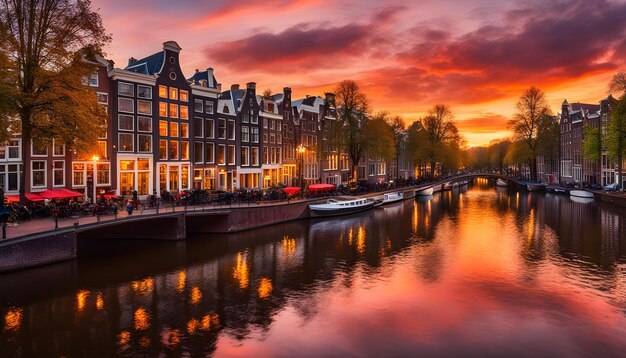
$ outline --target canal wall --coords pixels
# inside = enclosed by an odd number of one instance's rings
[[[0,272],[8,271],[36,266],[68,260],[76,258],[76,243],[77,235],[75,229],[67,229],[65,230],[52,232],[12,239],[0,240]]]

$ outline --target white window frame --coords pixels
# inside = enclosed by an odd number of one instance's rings
[[[108,105],[109,94],[105,92],[96,92],[96,98],[98,103]],[[98,97],[99,96],[103,96],[107,99],[104,102],[99,100]]]
[[[230,165],[235,165],[236,163],[236,149],[235,145],[228,145],[227,152],[225,153],[227,157],[226,159],[231,159],[231,152],[232,154],[232,162],[228,160],[226,160],[227,164]]]
[[[134,102],[132,98],[120,97],[118,97],[118,112],[135,114],[134,107]],[[121,106],[120,104],[124,99],[124,101],[128,101],[130,102],[132,107],[131,111],[121,110]]]
[[[150,86],[141,85],[137,85],[137,98],[145,99],[147,100],[151,100],[153,97],[152,91],[153,91],[152,87]],[[140,97],[139,92],[140,94],[140,88],[144,88],[149,90],[150,92],[150,96],[148,97]]]
[[[150,115],[151,116],[153,111],[152,110],[152,103],[151,101],[141,100],[137,100],[137,114],[148,115]],[[140,109],[139,103],[146,104],[148,104],[149,112],[150,113],[140,112],[139,107]]]
[[[153,151],[153,138],[152,134],[151,134],[139,133],[141,134],[137,134],[137,153],[152,153]],[[140,142],[139,137],[141,136],[146,136],[150,137],[149,140],[150,145],[150,149],[151,150],[147,151],[140,150],[139,145]]]
[[[211,101],[205,101],[205,109],[207,114],[214,114],[214,103]],[[210,112],[209,110],[210,108]]]
[[[216,162],[216,156],[215,147],[215,143],[211,142],[205,142],[204,147],[204,160],[209,164],[215,164]],[[212,155],[209,157],[212,157],[213,160],[209,161],[206,155],[207,151],[207,147],[208,147],[212,148],[211,153],[212,151]]]
[[[134,97],[134,84],[125,82],[118,82],[118,95],[129,97]],[[131,90],[131,94],[126,94],[121,92],[120,89],[123,85],[127,85],[130,86]]]
[[[194,113],[204,113],[204,101],[200,99],[194,99]],[[199,111],[197,107],[198,103],[201,107]]]
[[[52,156],[55,157],[64,157],[66,153],[66,147],[63,143],[61,146],[62,146],[62,154],[55,154],[55,148],[56,142],[57,141],[53,140],[52,147]]]
[[[135,152],[135,147],[136,149],[135,142],[135,137],[133,133],[127,132],[123,132],[125,133],[118,133],[118,150],[119,152],[130,153]],[[125,135],[132,137],[132,149],[130,150],[122,150],[121,141],[121,136],[122,136]]]
[[[47,157],[49,153],[49,149],[47,146],[45,149],[45,154],[34,154],[34,145],[31,141],[31,157],[32,157],[38,158]]]
[[[46,188],[47,186],[47,161],[45,160],[34,160],[32,161],[31,161],[31,181],[30,179],[31,188]],[[43,185],[34,186],[34,175],[32,175],[33,172],[34,174],[34,170],[33,167],[34,163],[44,163],[43,171],[44,173],[44,180]],[[39,172],[43,169],[38,169]]]
[[[118,114],[118,127],[117,125],[118,131],[132,132],[135,128],[135,117],[131,115],[123,114]],[[132,118],[131,119],[130,123],[132,124],[132,128],[130,129],[125,129],[121,128],[120,124],[121,122],[120,120],[122,116],[128,117]]]
[[[152,117],[141,116],[137,116],[137,122],[136,129],[137,127],[137,132],[144,133],[152,133],[153,125],[152,121]],[[141,118],[146,119],[148,119],[150,124],[150,129],[148,130],[141,130],[139,124],[139,122]]]
[[[241,166],[250,166],[250,147],[247,146],[243,146],[240,148],[241,152],[242,161]],[[244,154],[244,149],[247,154],[247,155],[244,156]],[[243,159],[245,157],[246,160],[244,162]]]
[[[64,187],[65,185],[66,180],[65,175],[65,161],[63,160],[54,160],[53,162],[52,173],[53,177],[52,178],[52,186],[55,187]],[[62,184],[57,185],[54,181],[55,177],[55,172],[58,172],[56,171],[60,171],[62,175]],[[57,162],[63,163],[63,167],[60,169],[56,168],[55,165],[56,161]]]
[[[99,87],[99,75],[98,71],[95,71],[91,73],[89,79],[89,85],[92,87]],[[95,84],[91,83],[94,79],[94,74],[95,76]]]

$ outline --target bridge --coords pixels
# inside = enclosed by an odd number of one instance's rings
[[[441,179],[433,182],[420,184],[415,187],[416,190],[419,190],[431,187],[437,189],[438,186],[442,186],[440,189],[446,184],[451,184],[449,185],[467,180],[478,178],[497,179],[501,179],[509,183],[511,186],[516,185],[522,187],[526,187],[530,182],[513,177],[497,173],[490,173],[479,172],[475,173],[465,173],[454,176]]]

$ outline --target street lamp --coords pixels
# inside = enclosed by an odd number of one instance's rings
[[[297,148],[297,153],[299,154],[300,164],[299,172],[300,192],[300,196],[303,197],[304,195],[304,187],[303,174],[303,170],[304,154],[306,150],[306,149],[301,143]]]
[[[92,202],[95,203],[96,201],[96,192],[97,172],[97,164],[99,160],[100,159],[98,155],[93,155],[91,159],[92,159],[93,163],[92,180]]]

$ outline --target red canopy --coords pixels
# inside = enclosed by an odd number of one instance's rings
[[[64,199],[85,196],[82,193],[70,190],[63,188],[59,188],[61,189],[57,189],[47,190],[42,192],[36,193],[40,196],[47,199]]]
[[[311,191],[318,191],[335,189],[335,185],[329,184],[313,184],[308,186],[308,190]]]
[[[32,202],[35,202],[44,201],[45,199],[37,194],[33,193],[28,193],[26,194],[25,195],[26,199]],[[19,202],[19,195],[6,195],[5,198],[10,202]]]
[[[300,190],[300,188],[298,187],[286,187],[282,190],[289,195],[292,195],[299,192]]]
[[[115,194],[111,193],[107,193],[102,196],[106,199],[115,199],[119,198],[119,196]]]

